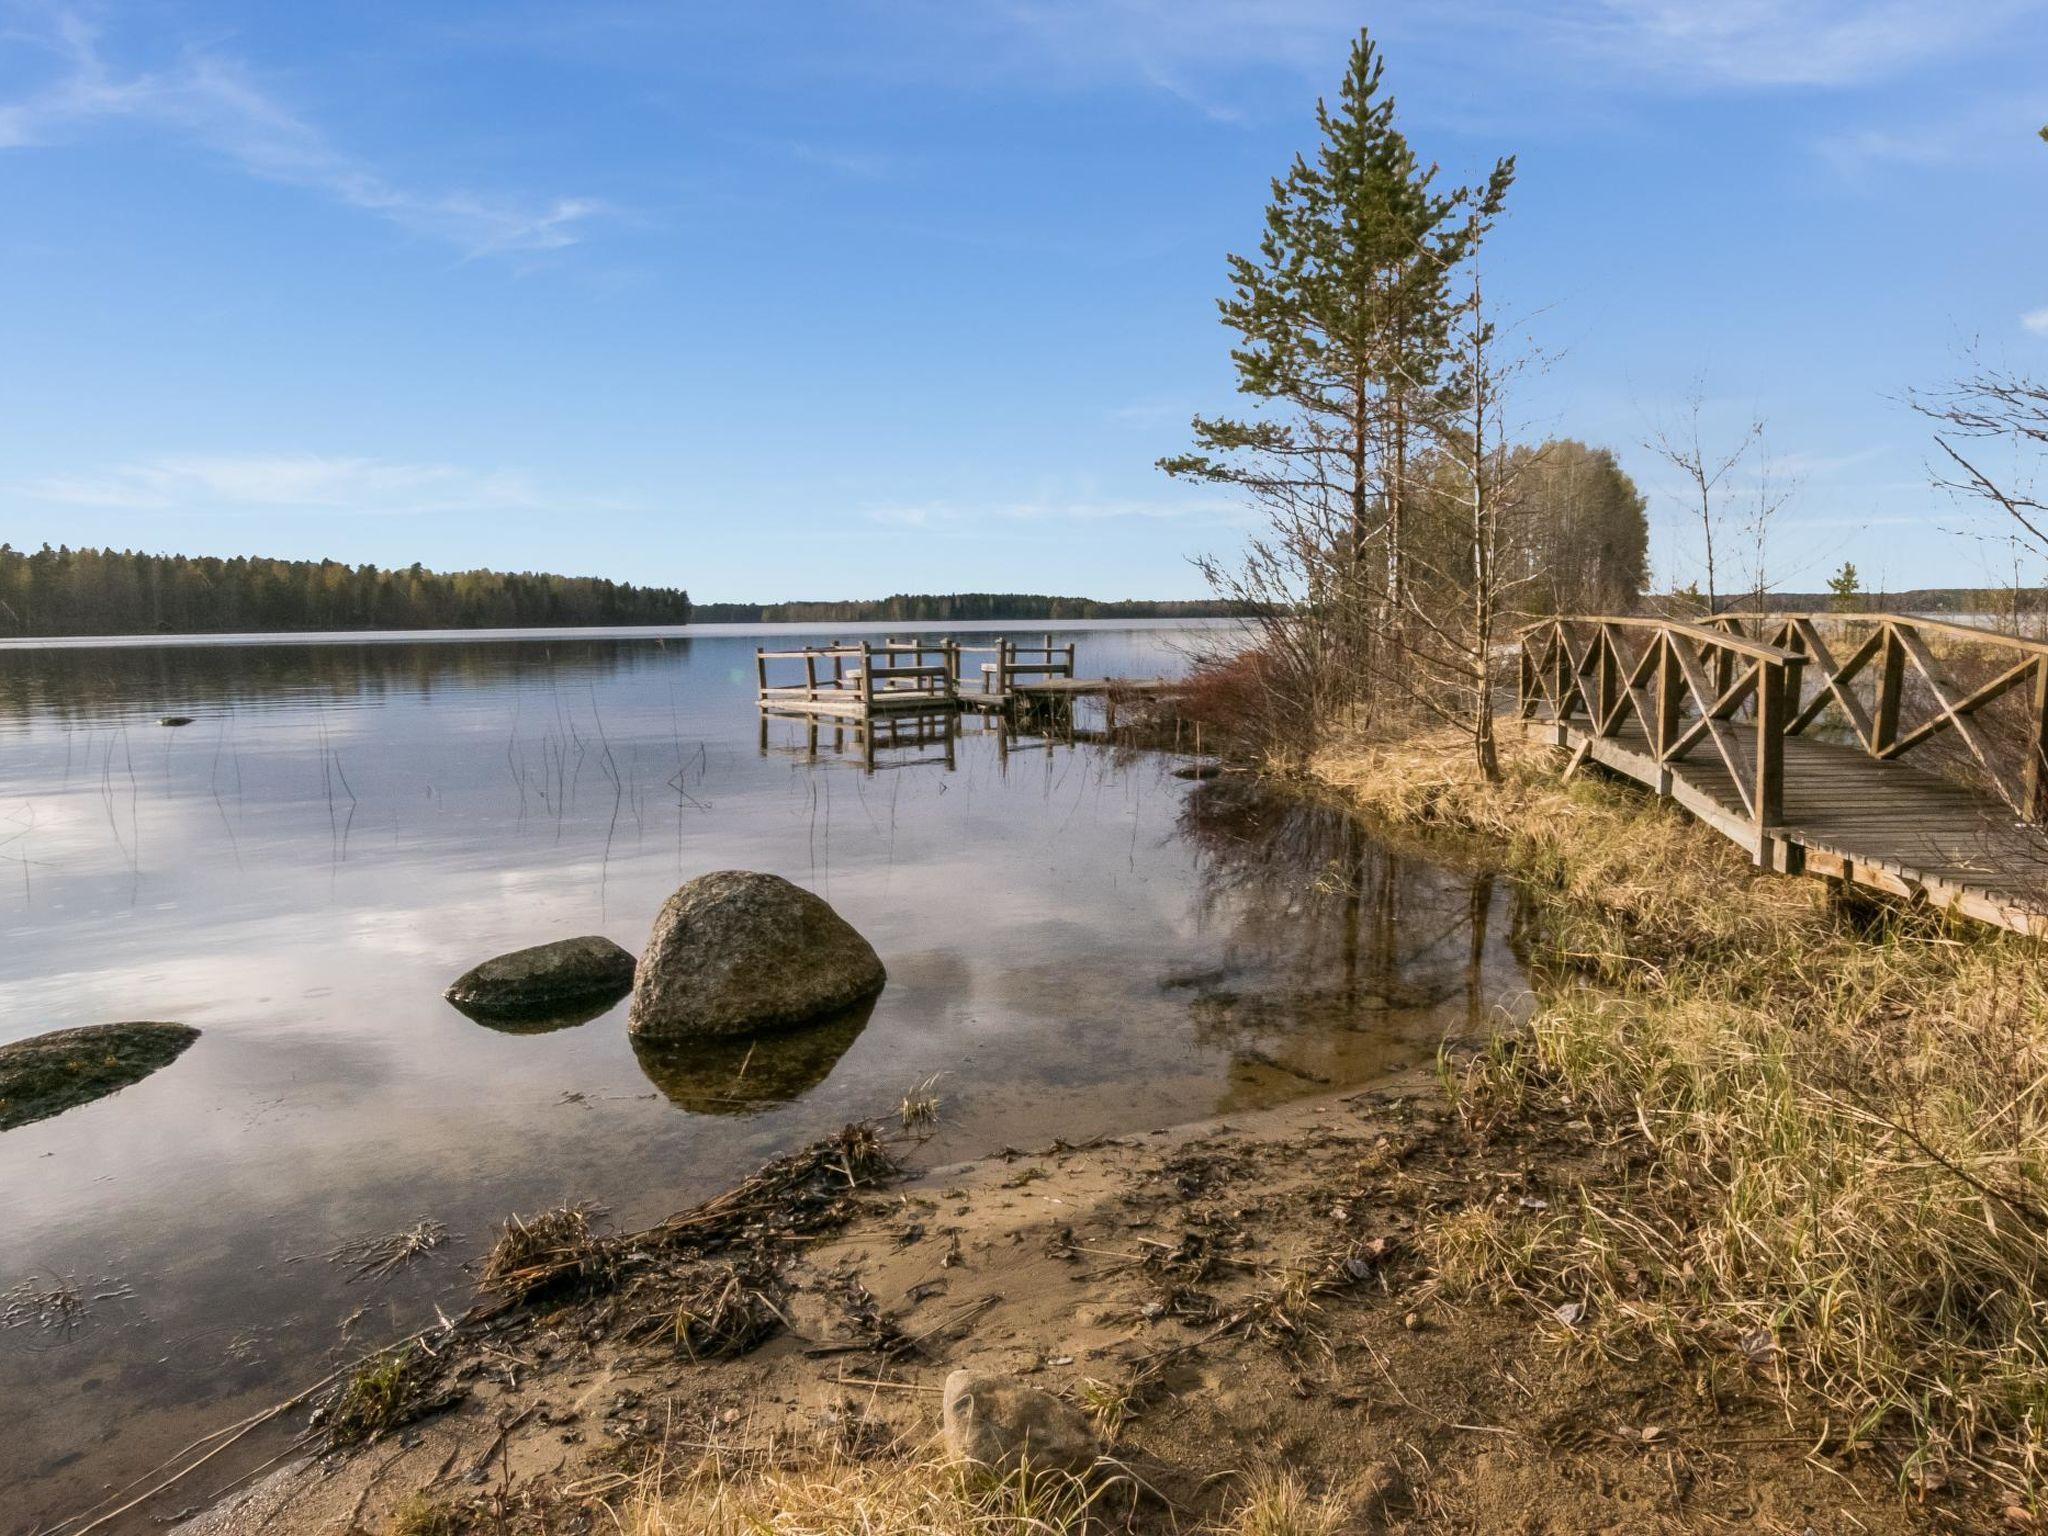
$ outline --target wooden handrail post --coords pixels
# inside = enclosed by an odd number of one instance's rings
[[[1554,660],[1556,693],[1555,697],[1554,718],[1560,721],[1567,719],[1573,710],[1577,684],[1564,625],[1560,622],[1556,630],[1558,640]]]
[[[1524,636],[1518,652],[1517,695],[1517,718],[1526,720],[1534,716],[1534,662],[1530,652],[1528,637]]]
[[[1786,689],[1790,665],[1758,660],[1756,699],[1756,771],[1755,776],[1756,862],[1768,863],[1771,855],[1772,829],[1783,821],[1783,751],[1785,727],[1788,719]]]
[[[765,698],[767,689],[765,648],[757,646],[756,651],[757,673],[757,697]]]
[[[806,681],[806,695],[808,700],[815,700],[817,695],[816,656],[814,652],[807,648],[804,654]]]
[[[1657,696],[1654,755],[1659,765],[1658,791],[1661,796],[1670,794],[1671,771],[1668,759],[1681,731],[1685,687],[1683,670],[1673,648],[1679,643],[1667,632],[1659,635],[1656,642],[1660,648],[1656,678]]]
[[[1884,756],[1897,740],[1904,675],[1905,651],[1897,636],[1895,626],[1888,622],[1884,627],[1879,666],[1879,683],[1873,722],[1872,745],[1875,755]]]
[[[1597,638],[1596,704],[1597,718],[1594,723],[1594,733],[1599,736],[1612,735],[1616,721],[1620,681],[1613,633],[1608,626],[1602,625]]]
[[[861,658],[860,688],[863,718],[871,713],[874,691],[874,668],[871,642],[863,638],[860,644]],[[867,743],[868,763],[872,765],[872,740],[869,732],[870,738]]]
[[[2048,819],[2048,656],[2036,661],[2031,704],[2029,753],[2024,778],[2022,814],[2030,823]]]

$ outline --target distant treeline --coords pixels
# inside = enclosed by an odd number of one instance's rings
[[[1921,615],[1973,615],[2006,616],[2014,612],[2035,613],[2048,609],[2048,594],[2037,588],[1994,587],[1990,588],[1953,587],[1889,592],[1773,592],[1765,595],[1761,605],[1764,611],[1784,613],[1847,611],[1888,612]],[[1645,599],[1646,605],[1660,610],[1700,604],[1696,593],[1683,592]],[[1753,611],[1759,606],[1753,595],[1723,594],[1719,607],[1724,611]]]
[[[1220,600],[1107,600],[1020,593],[960,593],[956,594],[902,594],[874,600],[801,601],[762,604],[704,603],[694,606],[693,617],[698,622],[965,622],[1007,620],[1060,620],[1126,618],[1226,617],[1240,615],[1242,608]]]
[[[391,569],[327,561],[165,556],[107,549],[42,548],[29,554],[0,543],[0,636],[576,626],[688,623],[692,615],[688,592],[584,577],[490,571],[432,572],[417,564]]]

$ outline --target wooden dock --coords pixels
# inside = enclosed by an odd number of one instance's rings
[[[1518,714],[1527,734],[1568,751],[1567,774],[1590,760],[1667,796],[1775,870],[1819,874],[2034,935],[2048,934],[2048,645],[1965,625],[1899,615],[1723,614],[1699,622],[1612,616],[1561,617],[1530,626],[1520,634]]]
[[[1025,645],[1004,638],[989,646],[965,646],[951,640],[883,640],[782,650],[756,649],[758,706],[766,713],[867,723],[887,716],[1057,708],[1085,699],[1101,700],[1112,713],[1118,701],[1167,696],[1178,686],[1166,678],[1076,677],[1074,644],[1056,645],[1048,634],[1039,645]]]

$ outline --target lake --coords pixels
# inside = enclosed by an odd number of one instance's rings
[[[1473,1031],[1522,990],[1505,886],[1389,852],[1342,815],[1173,777],[1183,758],[962,726],[952,752],[884,751],[873,774],[789,721],[762,727],[753,703],[754,648],[882,632],[882,625],[647,632],[86,644],[0,648],[0,1041],[115,1019],[183,1020],[204,1032],[183,1058],[118,1095],[0,1136],[0,1285],[75,1283],[86,1309],[69,1327],[0,1327],[0,1509],[19,1530],[87,1506],[197,1436],[272,1403],[351,1356],[467,1302],[472,1264],[506,1215],[580,1198],[627,1226],[657,1219],[846,1120],[886,1113],[930,1078],[944,1105],[930,1163],[1246,1110],[1373,1077],[1429,1055],[1446,1031]],[[490,954],[559,937],[598,932],[637,952],[662,901],[682,881],[720,867],[770,870],[820,893],[872,941],[888,966],[889,984],[868,1017],[743,1049],[638,1052],[618,1007],[566,1028],[520,1033],[475,1024],[441,998],[451,979]],[[1184,622],[1066,625],[1083,676],[1176,674],[1203,630]],[[422,1219],[446,1223],[447,1244],[390,1280],[354,1279],[332,1251]],[[976,639],[993,629],[895,625]]]

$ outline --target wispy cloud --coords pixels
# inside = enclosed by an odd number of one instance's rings
[[[1854,178],[1882,165],[1922,167],[2016,159],[2039,161],[2039,125],[2048,114],[2048,92],[1976,95],[1963,110],[1901,122],[1895,115],[1879,125],[1835,133],[1818,142],[1819,153],[1838,171]]]
[[[1977,0],[1965,7],[1941,0],[1611,0],[1559,9],[1554,25],[1563,38],[1616,64],[1706,86],[1845,86],[1878,80],[1980,49],[2022,17],[2042,14],[2042,0]]]
[[[1002,27],[1016,52],[1029,51],[1067,77],[1087,77],[1117,71],[1221,121],[1236,121],[1242,112],[1223,83],[1249,69],[1284,69],[1327,85],[1334,51],[1368,18],[1375,36],[1401,50],[1405,76],[1439,74],[1461,99],[1472,68],[1510,63],[1523,72],[1537,56],[1571,67],[1586,85],[1620,93],[1648,87],[1708,91],[1773,87],[1839,87],[1873,83],[1983,50],[2023,19],[2048,11],[2048,0],[1978,0],[1960,7],[1948,0],[1520,0],[1385,0],[1364,19],[1357,5],[1335,0],[1011,0],[986,11],[959,11],[960,25]]]
[[[896,170],[894,157],[882,153],[805,141],[793,141],[787,146],[790,154],[797,160],[855,180],[873,181],[885,179]]]
[[[2048,336],[2048,306],[2024,314],[2021,318],[2022,327],[2035,335]]]
[[[29,25],[0,35],[0,41],[44,59],[43,79],[20,96],[0,102],[0,150],[53,146],[99,125],[117,123],[177,135],[264,180],[317,192],[418,235],[451,245],[470,257],[555,250],[578,242],[583,222],[604,210],[600,201],[585,197],[532,198],[468,190],[425,191],[404,183],[335,146],[319,128],[263,89],[248,67],[229,57],[204,50],[191,50],[162,68],[127,73],[110,64],[97,31],[74,10],[34,5],[15,11],[29,19]]]
[[[314,512],[386,515],[537,509],[545,502],[525,476],[509,470],[481,471],[454,465],[300,454],[296,455],[196,455],[167,457],[79,474],[50,476],[21,483],[11,489],[22,499],[43,504],[148,512]]]

